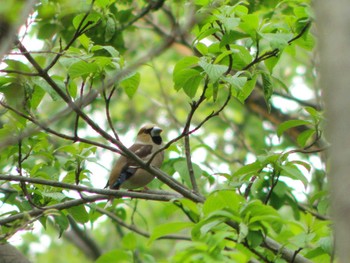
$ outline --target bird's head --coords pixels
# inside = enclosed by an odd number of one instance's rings
[[[162,139],[160,135],[162,131],[163,130],[154,124],[145,124],[140,130],[138,133],[137,138],[137,142],[146,144],[150,144],[154,143],[158,145],[159,145],[162,143]]]

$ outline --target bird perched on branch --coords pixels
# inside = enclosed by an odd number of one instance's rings
[[[148,172],[140,168],[138,164],[131,158],[122,155],[117,161],[111,172],[107,185],[105,186],[111,189],[117,189],[121,188],[128,189],[134,189],[144,187],[154,179],[154,176]],[[162,139],[160,135],[162,131],[162,129],[153,124],[146,124],[139,130],[135,143],[128,149],[133,153],[146,162],[150,160],[154,153],[158,151],[162,146]],[[151,166],[159,168],[163,162],[164,156],[164,152],[162,151],[155,156],[151,162]]]

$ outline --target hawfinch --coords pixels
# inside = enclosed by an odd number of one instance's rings
[[[154,176],[148,172],[140,168],[136,162],[129,158],[122,155],[117,161],[111,172],[107,186],[111,189],[117,189],[121,188],[128,189],[132,189],[144,187],[153,180]],[[157,151],[162,147],[162,139],[160,135],[162,129],[152,124],[145,124],[140,130],[137,135],[136,142],[128,149],[144,161],[147,162],[153,155]],[[163,162],[164,156],[164,152],[162,151],[155,156],[151,162],[151,166],[159,168]]]

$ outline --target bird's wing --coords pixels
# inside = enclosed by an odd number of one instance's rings
[[[132,152],[136,154],[139,158],[143,159],[147,159],[148,155],[150,157],[152,153],[153,146],[149,144],[134,144],[128,149]]]
[[[120,171],[120,173],[116,172],[112,172],[114,178],[111,177],[111,179],[117,178],[116,179],[112,181],[110,179],[109,184],[111,189],[119,189],[122,183],[129,179],[133,174],[137,171],[138,167],[137,163],[133,160],[126,157],[126,161],[123,167],[117,167],[120,169],[112,169],[115,171]],[[152,150],[153,146],[151,145],[139,144],[133,144],[129,149],[131,152],[135,153],[138,157],[142,159],[147,160],[147,157],[152,155]],[[119,160],[116,164],[116,166],[120,165]]]

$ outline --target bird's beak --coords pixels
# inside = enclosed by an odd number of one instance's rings
[[[152,137],[159,136],[160,134],[163,130],[160,128],[156,126],[152,129],[151,134]]]

